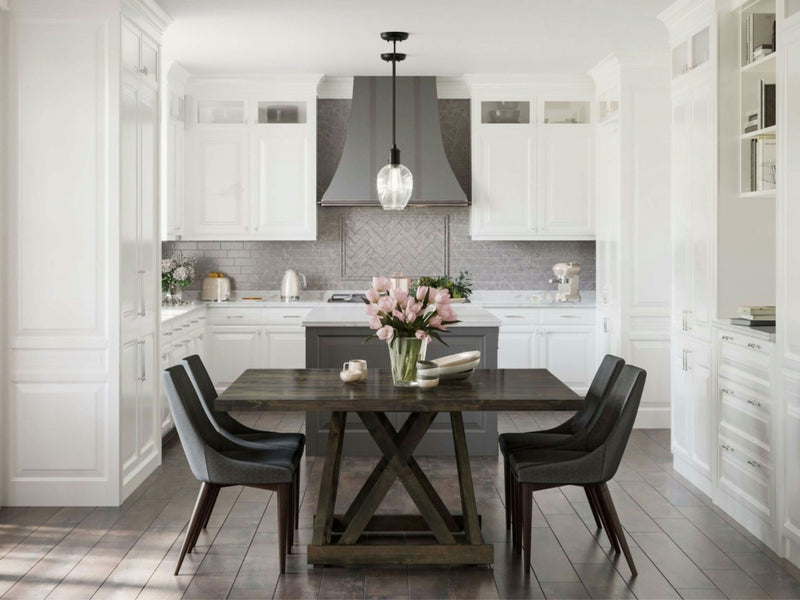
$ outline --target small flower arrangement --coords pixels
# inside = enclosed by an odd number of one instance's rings
[[[167,295],[167,304],[180,304],[180,289],[189,286],[195,278],[195,259],[186,257],[179,253],[178,255],[168,258],[162,259],[161,264],[162,286],[162,292]]]
[[[365,310],[369,318],[369,327],[375,331],[365,341],[376,337],[387,342],[390,349],[393,378],[396,385],[412,385],[416,378],[416,361],[425,358],[425,344],[433,338],[446,345],[440,334],[446,332],[448,326],[459,322],[451,306],[451,298],[448,290],[419,285],[414,294],[398,289],[389,290],[389,280],[385,277],[376,279],[376,284],[366,292]]]

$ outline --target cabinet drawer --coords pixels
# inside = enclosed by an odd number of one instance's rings
[[[262,310],[258,308],[226,308],[215,308],[208,310],[208,320],[209,324],[222,325],[251,324],[261,324],[262,320]]]
[[[757,458],[771,462],[771,420],[769,403],[765,402],[745,393],[733,384],[724,380],[719,381],[719,396],[720,402],[719,413],[720,427],[739,436]]]
[[[263,323],[267,325],[292,326],[301,326],[303,320],[311,309],[307,308],[268,308],[263,311]]]
[[[764,399],[769,400],[771,397],[771,384],[770,369],[764,369],[760,366],[755,366],[751,363],[746,363],[738,361],[729,354],[720,358],[718,369],[718,375],[720,379],[725,379],[735,384],[759,399]]]
[[[515,326],[521,326],[539,323],[541,309],[531,308],[486,308],[490,313],[500,319],[502,325]]]
[[[746,368],[749,371],[769,379],[771,365],[772,343],[761,341],[732,332],[720,331],[719,336],[720,358]]]
[[[772,511],[772,469],[767,465],[750,456],[729,440],[720,436],[719,451],[719,487],[741,502],[751,511],[766,521],[771,523]]]
[[[592,325],[595,321],[595,313],[594,309],[569,308],[557,309],[551,309],[539,309],[541,314],[541,324],[569,325]]]

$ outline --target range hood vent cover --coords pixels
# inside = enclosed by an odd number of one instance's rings
[[[397,77],[397,146],[402,149],[403,162],[412,172],[414,179],[414,191],[408,206],[466,206],[468,202],[465,194],[454,174],[445,153],[442,140],[435,77]],[[321,201],[322,206],[380,206],[377,197],[376,181],[377,173],[388,161],[387,149],[391,147],[391,77],[354,77],[353,98],[343,153],[333,178]]]

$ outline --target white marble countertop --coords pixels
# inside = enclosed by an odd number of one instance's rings
[[[314,309],[302,320],[302,325],[306,327],[368,327],[364,304],[325,304]],[[501,321],[484,308],[476,305],[462,304],[456,304],[452,306],[460,322],[452,327],[500,327]]]
[[[198,309],[205,309],[206,303],[196,302],[189,302],[189,303],[176,306],[170,306],[168,307],[162,306],[160,315],[162,324],[164,323],[187,314]]]
[[[495,308],[546,308],[551,307],[562,308],[566,307],[587,308],[595,308],[595,291],[591,290],[581,291],[582,301],[558,302],[553,301],[554,294],[553,290],[479,290],[474,292],[468,305]],[[209,308],[231,306],[242,307],[246,306],[261,307],[316,307],[328,304],[327,300],[333,293],[357,293],[365,290],[304,290],[300,301],[288,302],[281,301],[279,290],[244,290],[234,292],[231,299],[226,302],[205,302]],[[195,292],[184,292],[184,295],[198,303],[202,303]],[[243,298],[261,298],[256,300]]]
[[[717,328],[747,336],[762,341],[766,341],[774,343],[776,339],[775,327],[750,327],[730,324],[728,321],[717,320],[712,324]]]

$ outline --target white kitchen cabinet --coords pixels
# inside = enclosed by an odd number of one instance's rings
[[[545,240],[594,239],[594,126],[589,123],[592,89],[585,80],[556,83],[535,80],[471,77],[472,135],[472,203],[470,225],[471,238],[478,240]],[[572,96],[575,103],[561,99]]]
[[[187,102],[187,129],[184,135],[186,193],[183,198],[184,227],[180,237],[186,240],[315,240],[317,232],[316,173],[316,90],[319,80],[317,76],[284,78],[276,77],[233,80],[222,84],[216,79],[188,78],[184,89],[191,102]]]
[[[245,326],[211,326],[208,330],[208,363],[207,368],[213,381],[217,387],[226,387],[241,375],[243,371],[249,368],[261,368],[263,364],[263,328],[258,326]]]
[[[473,197],[471,223],[471,238],[476,239],[526,239],[535,236],[537,227],[537,212],[535,172],[536,146],[535,130],[529,126],[515,125],[504,127],[481,125],[473,143]]]
[[[164,217],[162,225],[162,234],[165,239],[176,239],[183,234],[184,184],[185,180],[184,173],[184,154],[185,150],[184,135],[184,121],[174,118],[170,118],[167,127],[167,143],[166,147],[167,159],[167,192],[163,209]]]
[[[540,184],[540,232],[548,235],[585,236],[592,237],[595,233],[595,183],[594,179],[595,165],[594,149],[595,143],[595,131],[592,125],[561,124],[542,126],[541,131],[539,180]]]
[[[305,368],[306,358],[305,331],[304,327],[288,327],[268,327],[264,328],[266,368]]]
[[[237,126],[230,129],[196,129],[186,136],[186,175],[188,194],[185,198],[185,214],[188,228],[183,239],[207,238],[212,239],[238,239],[250,236],[250,175],[249,131],[243,127]]]
[[[151,37],[138,26],[126,18],[122,18],[121,45],[122,66],[124,71],[141,78],[154,86],[159,82],[160,44]]]
[[[253,151],[255,182],[253,214],[253,234],[261,239],[316,240],[316,189],[310,185],[315,180],[311,173],[315,168],[315,157],[310,154],[316,143],[310,137],[317,134],[303,126],[282,124],[259,126],[253,137]]]
[[[675,335],[672,341],[672,370],[671,383],[673,403],[672,428],[672,450],[677,459],[683,462],[681,473],[707,494],[711,494],[712,468],[715,450],[715,427],[713,421],[714,408],[713,401],[711,346],[693,339],[685,335]]]
[[[596,99],[602,110],[596,137],[597,269],[597,338],[601,348],[647,370],[648,378],[636,422],[637,427],[668,428],[670,421],[670,334],[671,288],[669,275],[671,267],[670,244],[670,129],[669,74],[664,54],[656,53],[651,55],[608,57],[589,71],[596,84]],[[604,355],[598,351],[597,361]]]
[[[540,366],[547,369],[568,386],[579,393],[585,394],[593,378],[595,371],[595,328],[582,326],[565,326],[561,327],[548,327],[540,331]]]
[[[525,328],[505,327],[500,328],[498,347],[498,368],[510,369],[523,368],[532,368],[538,361],[537,351],[539,347],[536,343],[537,336],[535,331]]]

